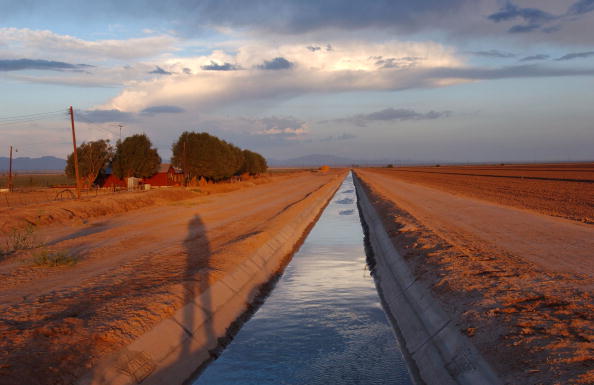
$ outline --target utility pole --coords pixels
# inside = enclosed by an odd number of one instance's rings
[[[72,106],[70,106],[69,111],[69,112],[71,119],[71,120],[73,147],[74,150],[73,155],[75,169],[76,185],[77,195],[77,199],[80,199],[81,195],[80,186],[79,172],[78,161],[76,141],[75,131],[74,114]]]
[[[8,186],[9,192],[12,192],[13,190],[12,171],[12,159],[13,147],[11,144],[10,148],[10,152],[9,169]]]
[[[125,126],[121,124],[121,123],[116,125],[119,127],[119,140],[121,143],[121,136],[122,128]]]
[[[187,186],[188,184],[187,177],[187,166],[186,147],[186,140],[184,140],[183,145],[183,164],[184,182],[184,186],[188,187]]]

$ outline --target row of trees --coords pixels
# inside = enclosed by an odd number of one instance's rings
[[[243,150],[225,141],[206,133],[184,132],[172,146],[173,155],[172,160],[173,165],[183,170],[186,180],[202,177],[217,181],[246,173],[253,175],[266,172],[267,168],[266,160],[260,154],[247,150]],[[102,140],[83,142],[77,149],[77,154],[79,166],[79,173],[84,183],[89,186],[93,184],[99,174],[109,167],[118,178],[134,177],[143,178],[152,176],[158,171],[161,159],[157,151],[146,134],[137,134],[117,142],[115,148],[111,146],[109,140]],[[65,171],[68,176],[75,176],[73,152],[68,157]]]

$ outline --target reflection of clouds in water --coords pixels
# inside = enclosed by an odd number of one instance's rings
[[[339,215],[351,215],[355,212],[354,211],[353,209],[349,210],[341,210],[339,213]]]
[[[345,199],[337,200],[336,203],[339,204],[351,204],[355,201],[351,198],[343,198]]]

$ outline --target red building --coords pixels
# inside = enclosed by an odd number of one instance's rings
[[[147,178],[143,178],[140,182],[141,185],[149,184],[149,185],[157,187],[166,186],[178,186],[183,184],[183,173],[179,170],[174,168],[171,164],[164,163],[159,166],[157,173],[152,176]],[[101,187],[116,187],[127,188],[127,180],[119,178],[112,173],[111,169],[107,169],[105,174],[98,177],[95,183]]]

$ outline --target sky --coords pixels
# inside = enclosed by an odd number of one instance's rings
[[[359,1],[329,0],[118,0],[87,1],[73,0],[0,0],[0,156],[7,156],[10,144],[19,150],[16,156],[56,156],[65,158],[72,149],[67,107],[74,107],[78,142],[102,139],[116,140],[121,137],[144,132],[150,137],[163,159],[170,158],[172,144],[183,131],[207,132],[273,159],[285,159],[312,154],[327,154],[362,160],[386,159],[395,162],[490,162],[594,160],[594,0],[375,0]]]

